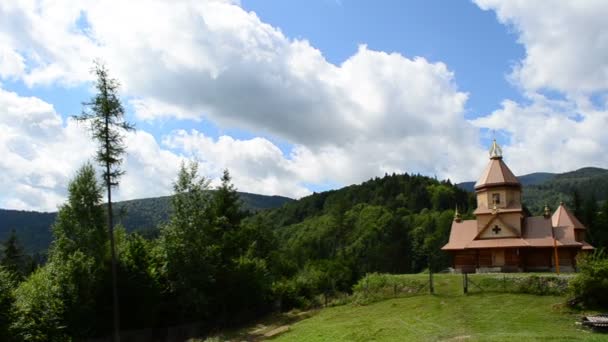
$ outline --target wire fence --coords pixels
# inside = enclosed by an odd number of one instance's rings
[[[472,274],[462,273],[463,293],[470,294],[486,292],[523,293],[539,295],[567,295],[569,283],[573,276],[569,275],[537,274]]]

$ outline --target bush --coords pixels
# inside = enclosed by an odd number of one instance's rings
[[[468,277],[471,278],[485,291],[491,291],[515,293],[524,293],[538,295],[565,295],[568,291],[568,285],[571,277],[567,276],[545,275],[473,275]],[[474,291],[476,288],[470,288]]]
[[[578,261],[579,271],[578,275],[571,281],[570,290],[573,297],[572,303],[577,303],[587,307],[593,307],[608,308],[608,258],[604,257],[603,253],[599,252],[591,255],[580,257]]]
[[[353,303],[363,305],[389,298],[408,296],[415,295],[421,293],[421,289],[427,284],[426,278],[422,279],[413,279],[411,275],[399,275],[371,273],[362,278],[353,288],[353,294],[352,299]]]

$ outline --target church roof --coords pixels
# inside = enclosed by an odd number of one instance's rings
[[[556,243],[558,247],[581,247],[584,249],[593,249],[593,247],[585,242],[577,242],[575,239],[573,229],[569,227],[552,227],[552,221],[542,216],[528,217],[524,219],[523,228],[523,236],[514,238],[479,239],[474,240],[478,233],[477,220],[467,220],[452,224],[449,242],[441,250],[455,250],[485,248],[531,247],[553,247],[554,243],[553,238],[555,233]]]
[[[483,173],[475,185],[476,190],[489,186],[510,185],[521,186],[518,179],[515,176],[502,160],[502,150],[494,139],[492,145],[489,151],[490,161]]]
[[[569,227],[577,229],[586,229],[584,225],[571,213],[570,213],[562,202],[557,209],[551,217],[552,223],[554,227]]]
[[[493,157],[490,161],[486,168],[479,179],[475,185],[475,189],[485,188],[489,186],[508,185],[521,186],[519,181],[512,172],[503,161],[501,157]]]

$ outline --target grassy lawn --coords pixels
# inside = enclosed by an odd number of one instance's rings
[[[314,315],[288,326],[282,327],[284,331],[271,341],[434,341],[441,340],[500,341],[563,340],[608,341],[608,334],[594,333],[576,324],[580,319],[581,313],[569,311],[562,304],[566,298],[551,296],[540,296],[521,294],[491,293],[462,294],[461,275],[439,275],[435,277],[436,295],[421,295],[405,298],[390,299],[364,306],[346,305],[320,310]],[[424,275],[414,275],[411,277],[424,277]]]

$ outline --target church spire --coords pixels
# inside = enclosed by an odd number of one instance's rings
[[[460,222],[462,221],[462,217],[458,210],[458,205],[456,204],[454,217],[454,221],[456,222]]]
[[[491,147],[489,151],[490,157],[490,159],[502,159],[502,150],[500,146],[497,143],[495,139],[493,139],[493,142]]]

